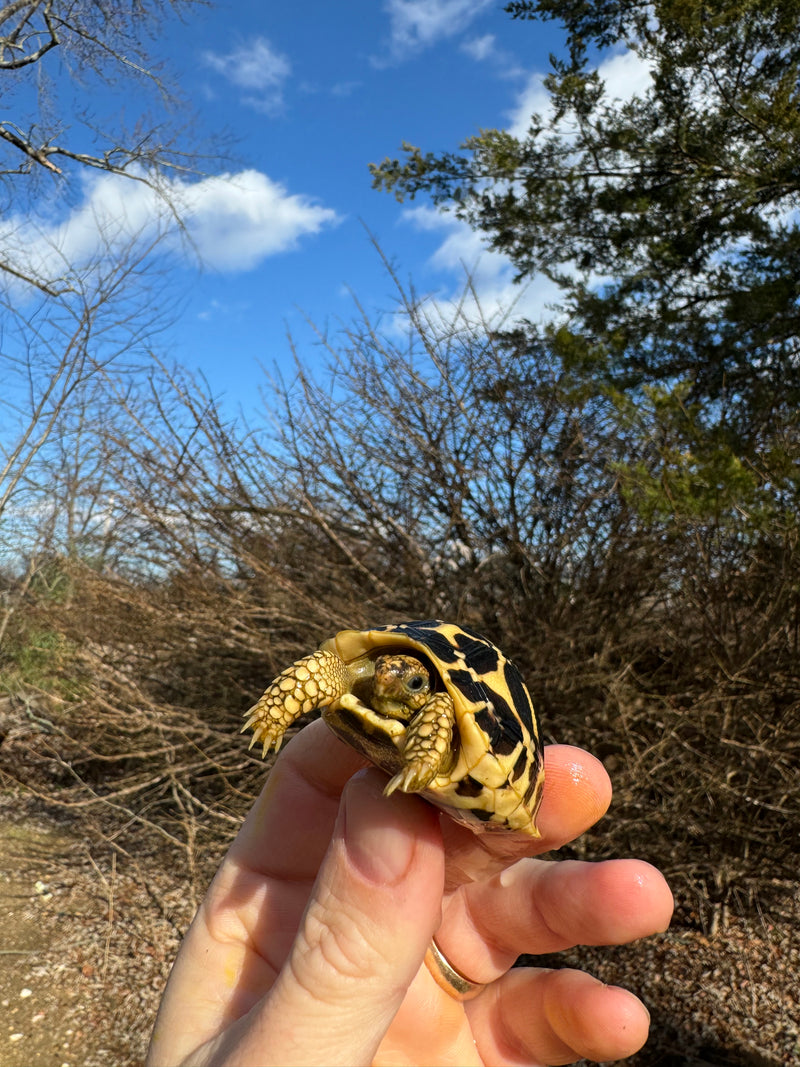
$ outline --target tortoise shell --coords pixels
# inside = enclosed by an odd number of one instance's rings
[[[543,760],[536,719],[530,695],[517,668],[491,641],[465,626],[433,620],[386,625],[365,631],[343,630],[321,645],[321,652],[332,652],[347,664],[397,650],[413,650],[432,670],[432,677],[452,698],[456,728],[453,733],[453,766],[437,776],[422,793],[426,799],[446,810],[450,816],[474,829],[507,829],[539,836],[535,823],[544,785]],[[406,727],[393,721],[389,727],[353,694],[323,708],[323,718],[335,733],[389,773],[396,773],[399,763],[397,737]]]

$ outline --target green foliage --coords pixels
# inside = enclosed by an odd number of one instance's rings
[[[690,386],[685,383],[674,388],[648,387],[645,391],[645,403],[635,409],[634,423],[638,423],[642,432],[646,426],[651,434],[649,457],[618,465],[624,496],[649,523],[672,517],[682,519],[710,519],[717,525],[723,524],[741,509],[744,501],[755,503],[762,481],[755,470],[745,465],[722,439],[714,449],[700,426],[698,405],[686,404]]]
[[[77,700],[87,692],[87,682],[78,662],[76,646],[59,631],[35,624],[35,620],[26,619],[20,629],[12,632],[4,643],[0,664],[2,668],[2,688],[11,693],[25,689],[34,689],[70,701]]]
[[[63,558],[56,556],[40,564],[37,568],[31,580],[30,591],[39,601],[50,601],[54,603],[61,604],[68,601],[73,589],[73,578],[69,568]]]

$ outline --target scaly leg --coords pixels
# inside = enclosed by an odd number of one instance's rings
[[[301,715],[329,704],[343,695],[350,685],[350,673],[346,664],[332,652],[319,650],[297,661],[281,673],[271,684],[255,705],[246,713],[247,719],[241,731],[253,728],[253,736],[250,747],[258,742],[262,743],[262,759],[273,745],[278,752],[285,732]]]
[[[397,789],[409,793],[424,790],[438,774],[447,770],[451,761],[451,746],[454,724],[454,711],[452,698],[448,694],[439,692],[435,694],[410,722],[406,734],[402,757],[406,766],[391,779],[383,792],[388,796]]]

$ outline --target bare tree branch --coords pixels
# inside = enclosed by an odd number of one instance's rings
[[[0,29],[17,15],[21,16],[18,23],[8,29],[4,35],[0,36],[0,69],[16,70],[39,61],[50,50],[60,43],[50,16],[53,0],[17,0],[0,8]],[[33,15],[40,11],[45,30],[45,43],[35,45],[32,50],[26,51],[28,43],[32,38],[37,43],[43,35],[43,30],[32,28],[23,33]]]
[[[48,156],[59,149],[50,146],[36,148],[27,140],[21,137],[18,132],[9,129],[7,124],[3,123],[0,127],[0,137],[16,147],[36,163],[57,174],[62,174],[61,170],[51,162]]]
[[[47,174],[63,186],[73,181],[79,169],[88,168],[146,184],[157,193],[180,226],[178,204],[165,174],[198,174],[200,155],[182,142],[183,132],[175,123],[179,95],[164,78],[161,67],[144,48],[144,28],[157,28],[169,13],[188,11],[206,0],[138,0],[135,5],[98,4],[93,0],[15,0],[0,6],[0,77],[29,77],[24,71],[40,64],[44,76],[37,79],[38,102],[32,115],[5,115],[0,123],[0,182],[19,215],[27,196],[35,204],[35,174]],[[130,132],[117,126],[113,118],[107,131],[91,127],[85,115],[60,113],[47,94],[67,78],[74,88],[92,90],[91,79],[99,79],[114,88],[135,87],[143,115],[148,104],[147,93],[155,92],[156,116]],[[31,285],[47,296],[59,297],[65,290],[50,279],[42,278],[0,247],[0,270]],[[49,57],[57,49],[62,65],[55,77],[46,78]]]

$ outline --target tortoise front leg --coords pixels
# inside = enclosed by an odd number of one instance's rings
[[[452,698],[446,693],[436,693],[409,723],[406,733],[402,755],[405,767],[390,780],[384,791],[387,796],[397,789],[408,793],[421,791],[428,787],[436,776],[449,770],[452,762],[451,747],[455,718]]]
[[[332,703],[346,692],[351,682],[351,673],[345,663],[332,652],[319,650],[289,666],[275,679],[257,702],[246,714],[247,718],[241,732],[253,728],[251,747],[257,742],[262,743],[262,759],[273,745],[277,753],[287,729],[303,714]]]

